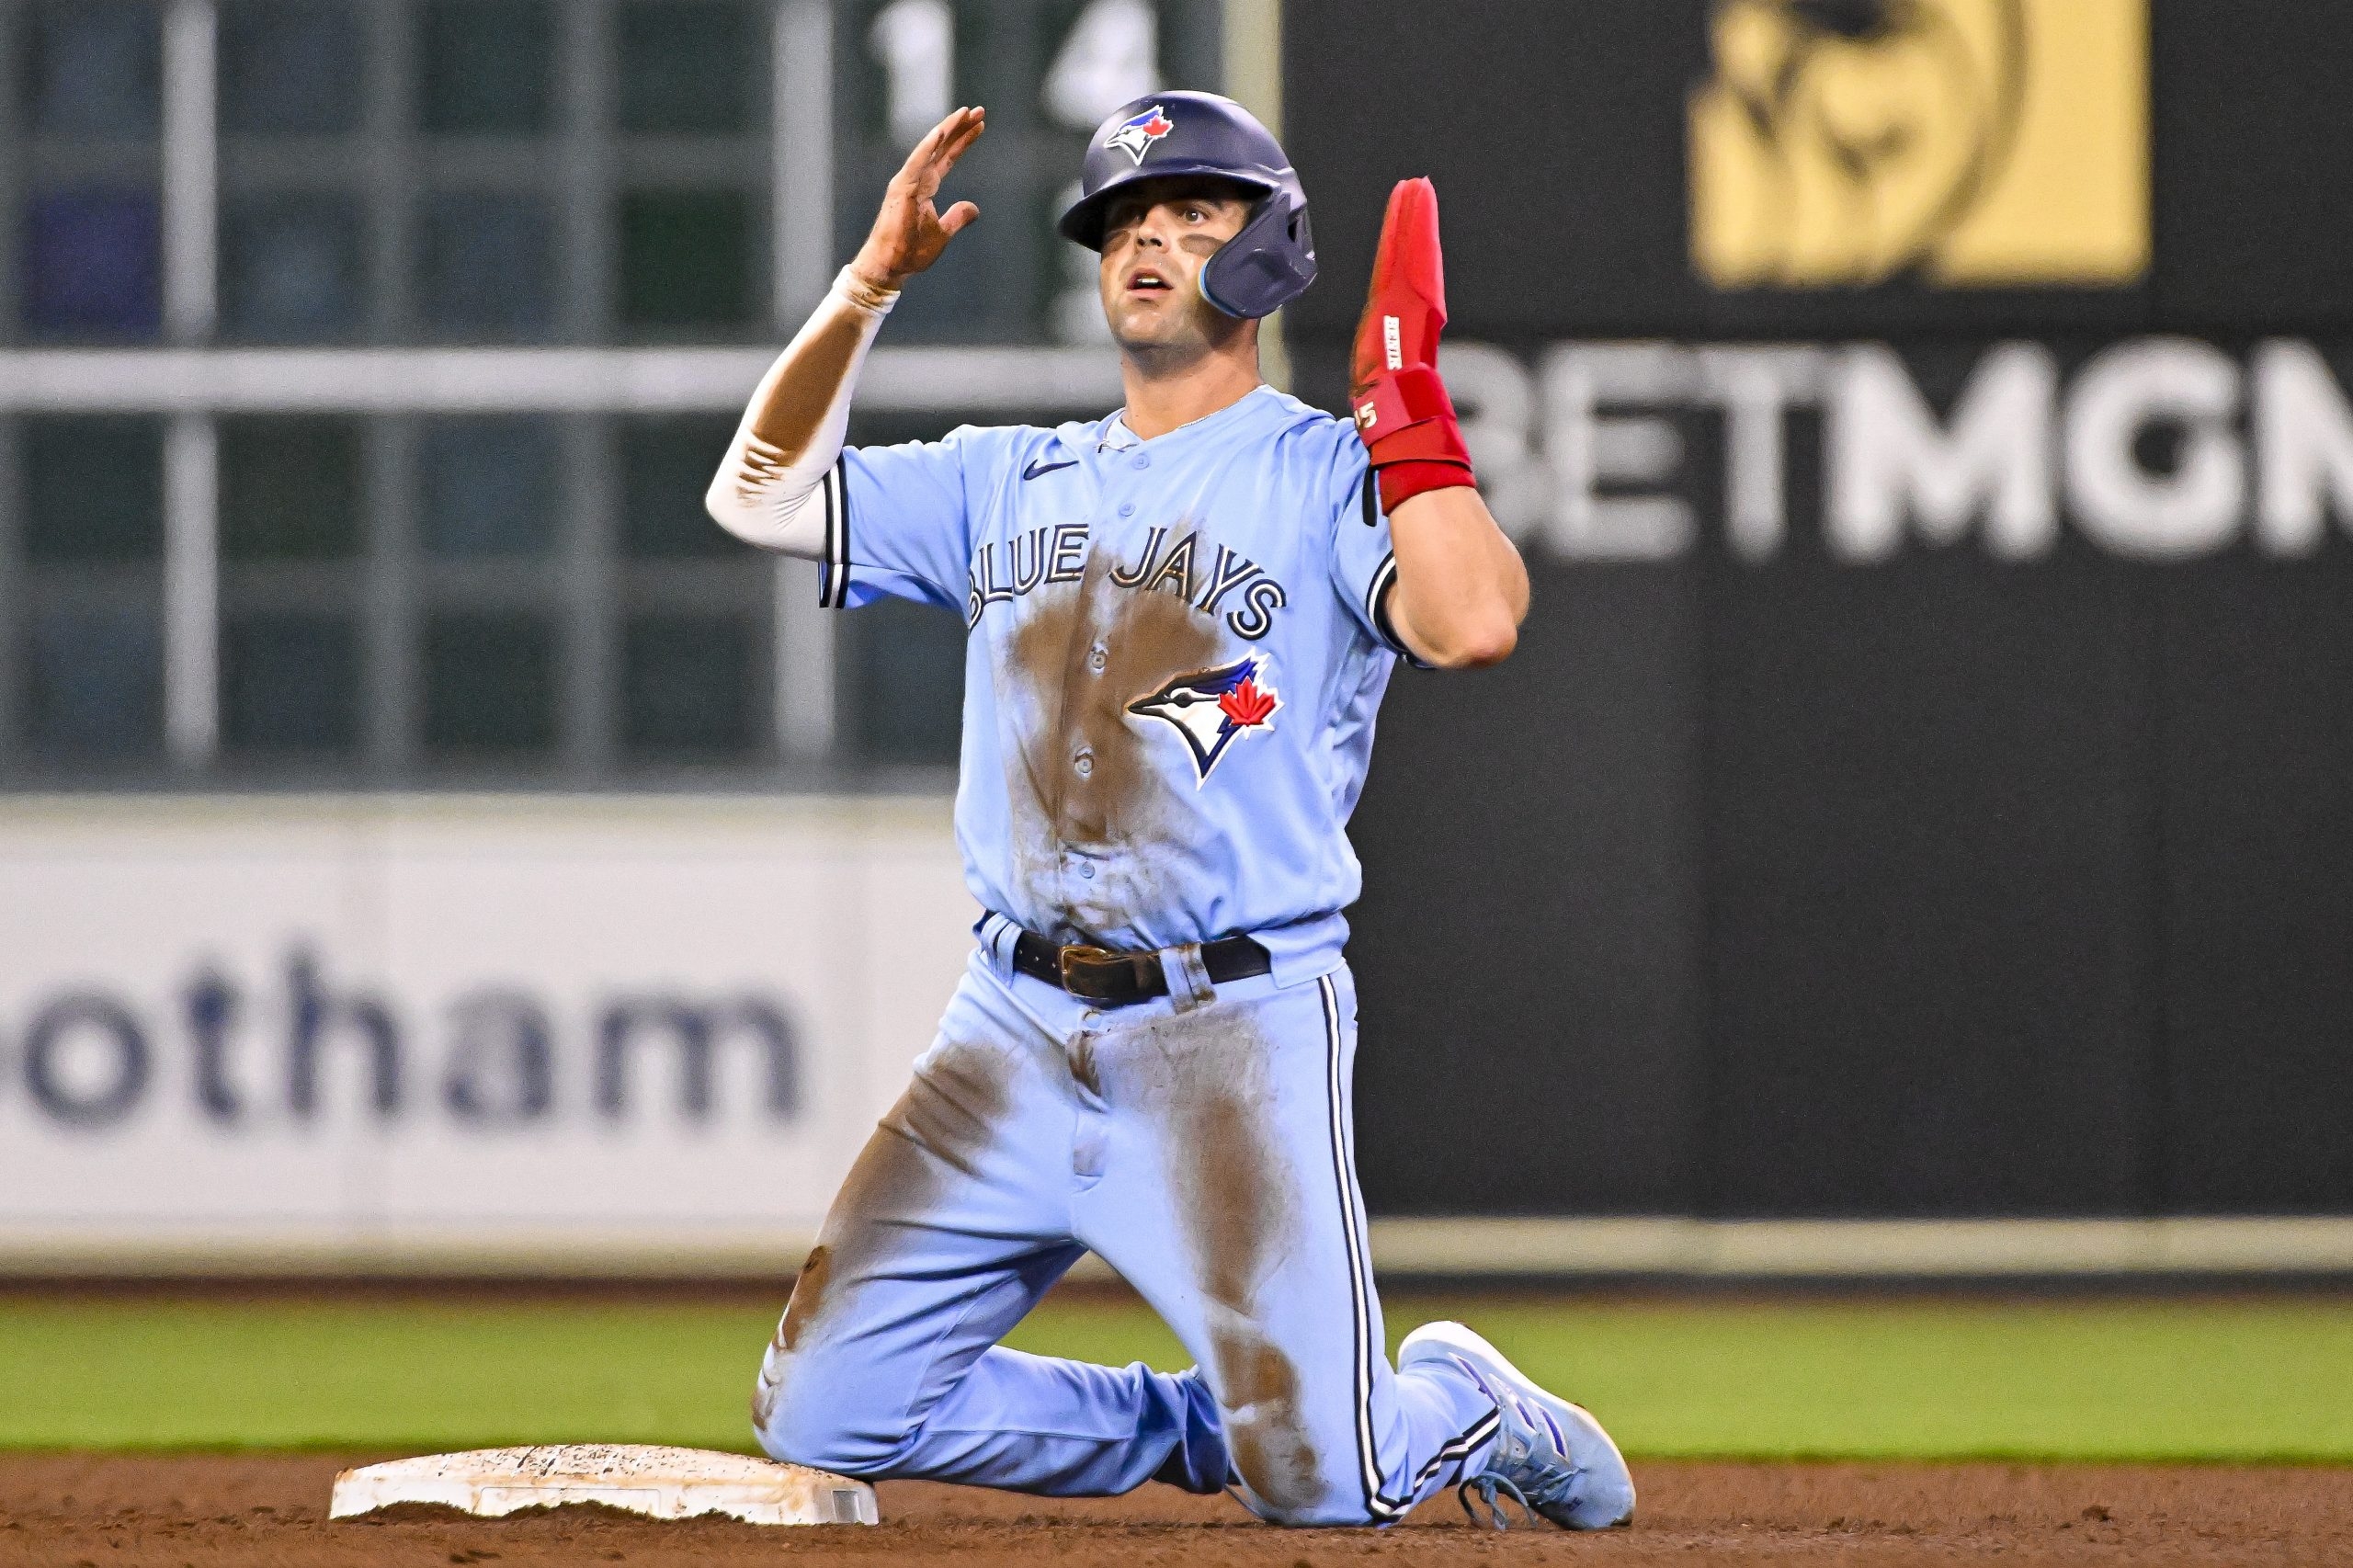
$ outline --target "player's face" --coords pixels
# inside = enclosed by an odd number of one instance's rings
[[[1122,348],[1133,351],[1202,349],[1231,335],[1242,324],[1216,311],[1200,294],[1199,274],[1211,256],[1245,223],[1250,210],[1251,197],[1227,182],[1205,178],[1143,181],[1108,206],[1098,272],[1100,293],[1113,337]]]

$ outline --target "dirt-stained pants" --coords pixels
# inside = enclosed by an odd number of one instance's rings
[[[905,1096],[882,1121],[839,1193],[763,1362],[753,1404],[759,1439],[770,1456],[861,1477],[933,1479],[1058,1495],[1120,1494],[1154,1478],[1204,1493],[1232,1484],[1262,1517],[1291,1524],[1384,1524],[1461,1475],[1492,1431],[1492,1402],[1444,1367],[1392,1371],[1370,1270],[1350,1137],[1356,993],[1346,967],[1286,988],[1263,976],[1209,988],[1202,974],[1171,998],[1101,1012],[978,950]],[[1025,1355],[995,1344],[1086,1248],[1107,1259],[1161,1315],[1199,1364],[1176,1375]]]

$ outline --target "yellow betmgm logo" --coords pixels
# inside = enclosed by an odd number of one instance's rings
[[[1711,27],[1714,73],[1689,102],[1690,246],[1696,272],[1719,288],[1853,286],[1904,276],[1938,287],[2122,284],[2139,278],[2150,263],[2146,0],[1716,0]]]

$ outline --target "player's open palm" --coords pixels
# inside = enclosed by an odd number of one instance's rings
[[[852,266],[860,277],[881,288],[897,289],[905,278],[926,269],[938,260],[950,238],[979,217],[978,206],[968,200],[955,202],[944,214],[936,210],[935,199],[945,176],[984,130],[984,108],[972,108],[954,110],[918,142],[888,187],[876,223]]]

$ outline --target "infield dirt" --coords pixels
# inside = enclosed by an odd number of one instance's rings
[[[1125,1499],[1066,1503],[911,1483],[881,1486],[882,1527],[763,1529],[714,1519],[665,1524],[582,1507],[489,1521],[426,1509],[330,1523],[324,1513],[335,1471],[385,1456],[153,1456],[0,1455],[0,1563],[75,1568],[438,1565],[667,1564],[953,1562],[963,1568],[1071,1564],[1322,1568],[1347,1562],[1811,1563],[1915,1564],[1995,1555],[2014,1563],[2311,1564],[2353,1561],[2353,1471],[2325,1469],[2097,1466],[1638,1463],[1643,1506],[1634,1528],[1595,1538],[1536,1528],[1500,1536],[1468,1527],[1449,1497],[1438,1497],[1392,1531],[1281,1531],[1253,1521],[1233,1502],[1151,1488]]]

